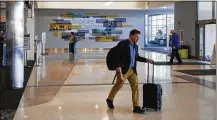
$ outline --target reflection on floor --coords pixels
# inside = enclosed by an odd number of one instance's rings
[[[17,89],[11,90],[12,89],[7,89],[7,83],[8,85],[7,78],[6,80],[8,74],[7,73],[6,67],[0,67],[0,119],[3,120],[8,120],[13,119],[14,116],[18,106],[21,99],[26,85],[30,76],[33,67],[35,62],[30,60],[27,62],[28,67],[24,67],[24,88]]]
[[[201,69],[213,69],[208,65],[186,65],[164,66],[155,66],[155,82],[161,84],[163,88],[163,108],[161,112],[148,112],[144,115],[134,114],[132,113],[131,90],[130,86],[127,82],[117,95],[114,103],[116,107],[114,110],[108,110],[105,100],[112,86],[112,81],[114,76],[114,72],[108,70],[105,63],[105,56],[106,52],[102,53],[78,53],[76,57],[76,66],[73,61],[66,58],[70,58],[68,54],[54,55],[50,54],[44,57],[44,61],[43,66],[34,68],[24,93],[18,109],[15,115],[14,120],[79,120],[155,120],[215,120],[215,107],[213,106],[215,98],[215,91],[209,87],[203,86],[204,82],[209,81],[215,82],[215,76],[193,76],[176,71],[176,70]],[[142,84],[147,83],[147,63],[138,63],[138,74],[140,85],[139,84],[140,92],[140,103],[142,103]],[[168,61],[168,56],[157,53],[141,51],[139,55],[154,59],[156,61]],[[203,77],[203,82],[197,82],[202,79],[200,78]],[[188,79],[191,77],[198,78],[196,79]],[[185,60],[189,62],[193,60]],[[86,57],[91,55],[91,58]]]
[[[171,48],[163,47],[159,47],[155,46],[157,47],[145,47],[144,50],[149,51],[158,52],[159,53],[166,54],[170,54],[171,52]]]

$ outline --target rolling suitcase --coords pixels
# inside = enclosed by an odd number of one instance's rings
[[[162,88],[160,84],[155,84],[154,81],[154,63],[153,66],[152,83],[149,83],[149,62],[148,65],[148,71],[147,84],[144,84],[143,87],[143,108],[150,109],[150,108],[156,110],[154,111],[159,111],[161,110],[162,102]]]

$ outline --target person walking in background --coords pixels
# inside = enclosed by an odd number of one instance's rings
[[[129,82],[131,87],[132,93],[133,111],[135,113],[144,113],[145,111],[139,105],[139,95],[138,80],[136,67],[137,65],[136,61],[145,62],[153,62],[152,60],[144,58],[139,56],[138,49],[138,45],[135,43],[137,43],[139,39],[140,31],[139,31],[135,29],[130,32],[129,39],[119,42],[117,46],[117,55],[114,59],[115,62],[116,60],[117,65],[116,72],[117,78],[116,83],[111,90],[107,99],[106,100],[107,104],[110,109],[112,109],[114,108],[113,101],[117,92],[121,89],[124,84],[124,83],[127,78]]]
[[[71,54],[75,54],[76,52],[75,48],[76,42],[76,40],[74,32],[71,32],[70,34],[69,41],[70,39],[70,44],[69,51]]]
[[[182,64],[182,61],[179,54],[180,44],[180,40],[178,34],[174,31],[176,30],[170,30],[171,36],[171,40],[172,46],[171,44],[172,50],[172,52],[169,64],[173,64],[173,60],[175,56],[178,61],[178,64]]]

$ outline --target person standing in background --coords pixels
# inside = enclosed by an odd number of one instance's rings
[[[70,46],[69,51],[71,54],[75,54],[76,50],[75,52],[75,48],[76,40],[74,32],[71,32],[70,35],[69,39],[70,41]]]
[[[4,59],[3,58],[3,52],[4,38],[4,34],[1,30],[0,37],[0,60]]]
[[[172,42],[171,48],[172,46],[172,52],[170,60],[170,62],[168,63],[173,64],[173,60],[175,56],[178,61],[178,64],[182,64],[182,60],[181,59],[178,50],[179,52],[180,46],[180,40],[178,34],[174,31],[176,30],[170,30],[171,36],[171,44]]]

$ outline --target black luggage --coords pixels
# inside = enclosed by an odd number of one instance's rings
[[[153,70],[152,79],[152,83],[149,83],[149,62],[148,64],[148,71],[147,84],[144,84],[143,87],[143,108],[150,109],[150,108],[156,110],[154,111],[159,111],[161,110],[162,102],[162,88],[160,84],[155,84],[154,81],[154,62],[153,65]]]
[[[114,47],[110,49],[106,57],[106,60],[107,68],[112,71],[115,71],[118,66],[116,63],[118,62],[116,60],[117,56],[118,46],[114,46]]]

